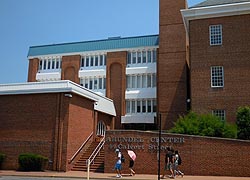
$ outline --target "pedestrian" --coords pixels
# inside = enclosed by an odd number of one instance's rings
[[[178,151],[177,149],[175,152],[175,158],[174,169],[174,173],[175,177],[177,174],[179,176],[180,174],[183,178],[184,174],[184,173],[179,170],[178,166],[181,165],[182,161]]]
[[[134,176],[135,175],[135,171],[133,169],[134,164],[134,160],[130,157],[129,164],[130,176]]]
[[[169,152],[166,153],[165,160],[165,166],[163,174],[161,177],[163,180],[165,177],[166,170],[168,170],[170,172],[170,176],[168,177],[173,178],[175,178],[173,170],[174,166],[175,156],[174,157],[174,152],[173,148],[167,147],[167,151]]]
[[[135,175],[135,171],[133,169],[134,164],[136,157],[136,156],[135,152],[131,150],[127,150],[130,160],[129,158],[129,164],[130,176],[134,176]]]
[[[115,169],[117,173],[116,177],[119,178],[123,177],[122,176],[121,174],[122,164],[121,159],[122,155],[119,149],[118,148],[115,150],[116,154],[116,158]]]

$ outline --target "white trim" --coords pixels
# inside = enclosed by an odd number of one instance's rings
[[[156,113],[151,113],[153,114],[137,114],[129,115],[121,116],[121,122],[122,124],[131,123],[155,123],[154,120],[155,122],[154,118],[155,120]]]
[[[189,33],[189,21],[199,19],[204,19],[217,17],[232,16],[237,15],[250,14],[250,2],[245,2],[241,3],[229,4],[224,5],[220,5],[204,7],[193,8],[189,9],[185,9],[181,10],[182,18],[183,16],[184,23],[187,33]]]
[[[115,116],[116,116],[116,113],[114,105],[112,100],[106,97],[102,96],[79,85],[71,81],[67,80],[61,80],[63,81],[43,82],[30,82],[26,83],[4,84],[0,84],[0,95],[4,95],[23,94],[27,94],[48,93],[54,93],[63,92],[67,93],[71,92],[79,95],[89,99],[95,101],[94,108],[95,110],[108,114]]]

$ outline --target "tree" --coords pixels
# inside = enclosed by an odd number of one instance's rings
[[[250,140],[250,107],[246,106],[244,107],[239,107],[237,111],[237,120],[236,122],[238,130],[238,138],[241,139]]]
[[[219,117],[209,114],[197,114],[194,112],[190,112],[185,116],[180,116],[180,117],[175,124],[175,125],[176,126],[169,130],[171,131],[169,132],[183,134],[195,135],[206,136],[217,137],[232,138],[236,138],[237,136],[237,127],[234,125],[229,124],[224,121],[221,121]]]

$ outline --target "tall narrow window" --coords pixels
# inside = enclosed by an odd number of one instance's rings
[[[103,66],[103,55],[100,55],[100,66]]]
[[[127,86],[127,88],[131,88],[132,87],[131,84],[131,76],[126,76]]]
[[[128,52],[127,63],[127,64],[131,64],[131,52]]]
[[[135,100],[132,100],[132,105],[131,103],[132,109],[131,113],[135,113]]]
[[[156,62],[157,60],[157,51],[155,50],[153,50],[153,62]]]
[[[147,53],[147,62],[150,63],[151,63],[151,58],[152,60],[151,54],[151,50],[148,50]]]
[[[93,67],[94,65],[94,57],[92,55],[90,58],[90,66]]]
[[[210,40],[210,45],[221,45],[222,43],[222,25],[211,25],[209,26]]]
[[[139,100],[137,100],[137,113],[140,113],[141,111],[141,101]]]
[[[99,89],[103,89],[103,83],[101,82],[103,82],[101,77],[100,79],[99,77]]]
[[[137,75],[137,88],[141,88],[142,87],[141,82],[141,76],[139,75]]]
[[[89,56],[87,56],[86,59],[86,67],[89,67]]]
[[[148,100],[147,103],[148,108],[147,106],[147,112],[151,113],[152,111],[151,105],[152,106],[151,100]]]
[[[145,63],[146,63],[146,51],[142,51],[142,59],[143,57],[142,62]]]
[[[223,87],[224,85],[224,75],[223,66],[212,66],[211,69],[211,87]]]
[[[146,88],[147,86],[147,75],[143,74],[142,77],[142,88]]]
[[[42,70],[42,65],[43,61],[41,59],[39,62],[39,70]]]
[[[151,74],[148,74],[147,77],[147,87],[150,88],[152,87]]]
[[[136,52],[132,52],[132,63],[135,64],[136,64]]]
[[[82,57],[81,62],[81,67],[84,67],[85,57]]]
[[[141,63],[141,52],[137,52],[137,63]]]
[[[132,77],[132,88],[136,88],[136,76],[134,74]]]
[[[98,66],[98,56],[95,56],[95,66]]]
[[[144,100],[142,100],[142,113],[145,113],[146,111],[146,101]]]
[[[130,108],[131,104],[130,106],[131,101],[126,101],[126,113],[128,114],[132,112],[130,112]]]

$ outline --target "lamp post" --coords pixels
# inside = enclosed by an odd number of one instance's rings
[[[160,180],[160,168],[161,170],[160,165],[160,161],[161,147],[161,114],[157,114],[159,115],[157,117],[158,121],[159,135],[158,133],[159,137],[158,142],[158,154],[157,152],[158,156],[158,180]]]

